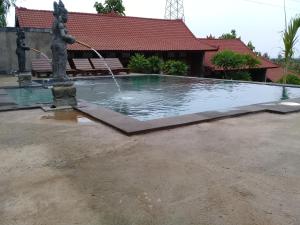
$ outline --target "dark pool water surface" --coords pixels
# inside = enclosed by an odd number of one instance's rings
[[[103,78],[95,80],[86,80],[76,81],[77,91],[77,98],[91,102],[140,120],[147,120],[188,114],[209,111],[225,111],[236,107],[282,100],[283,97],[294,98],[300,97],[300,88],[286,88],[286,93],[283,92],[283,88],[276,86],[220,81],[205,80],[164,76],[134,76],[130,77],[121,77],[117,78],[118,82],[122,88],[120,93],[114,82],[111,78]],[[50,90],[44,89],[38,91],[30,91],[35,97],[30,97],[30,101],[36,101],[40,102],[52,100]],[[25,96],[17,96],[30,93],[19,91],[19,93],[12,94],[15,98],[19,98],[23,101]]]
[[[129,77],[118,79],[121,89],[121,93],[118,92],[117,88],[112,80],[106,77],[102,80],[90,81],[80,81],[76,82],[78,89],[78,97],[88,101],[141,120],[146,120],[187,114],[215,110],[220,111],[224,111],[235,107],[280,100],[283,96],[283,91],[282,87],[263,85],[241,83],[194,79],[173,77],[149,76],[143,76],[139,77]],[[300,97],[300,89],[296,88],[287,88],[288,96],[290,98]]]

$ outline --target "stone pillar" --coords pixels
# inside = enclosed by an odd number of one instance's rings
[[[72,106],[72,107],[77,105],[76,94],[76,89],[72,82],[68,83],[54,84],[52,89],[53,99],[53,106],[57,108],[60,107]]]
[[[18,75],[18,79],[19,87],[26,87],[31,86],[32,82],[32,77],[31,73],[19,73]]]

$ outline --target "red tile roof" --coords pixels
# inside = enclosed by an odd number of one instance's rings
[[[258,58],[261,63],[258,67],[259,68],[275,68],[280,66],[268,60],[263,57],[259,57],[255,55],[251,49],[250,49],[239,39],[201,39],[200,37],[199,42],[202,43],[207,44],[212,46],[218,48],[218,51],[229,50],[240,53],[245,54],[249,54],[254,56]],[[205,53],[204,62],[205,67],[209,67],[214,70],[223,70],[222,68],[218,68],[213,65],[211,61],[211,60],[216,53],[217,52],[207,52]]]
[[[112,50],[135,51],[207,51],[214,50],[215,48],[197,40],[197,39],[187,27],[182,20],[173,20],[153,19],[121,16],[117,16],[83,13],[75,13],[73,12],[69,14],[69,21],[67,25],[70,34],[74,35],[80,41],[84,42],[98,50]],[[16,15],[20,27],[39,28],[52,28],[53,15],[52,11],[34,10],[23,8],[16,8]],[[68,46],[70,50],[86,50],[86,48],[77,44]]]
[[[266,74],[267,78],[273,82],[277,82],[278,81],[283,77],[284,73],[284,68],[280,67],[276,68],[273,68],[267,69],[267,73]],[[300,75],[295,72],[291,71],[288,71],[288,74],[293,74],[291,75],[299,76],[300,78]]]
[[[278,81],[283,77],[284,73],[284,69],[281,67],[276,68],[268,69],[266,74],[267,78],[273,82],[277,82]]]

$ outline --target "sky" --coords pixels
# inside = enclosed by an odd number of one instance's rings
[[[258,51],[263,53],[267,52],[271,57],[277,57],[282,51],[282,32],[285,26],[283,0],[194,0],[184,0],[185,20],[186,24],[196,37],[205,37],[211,34],[216,37],[235,29],[237,33],[246,44],[251,41]],[[166,0],[123,0],[123,5],[127,8],[125,12],[127,16],[132,16],[152,18],[164,18]],[[95,0],[62,0],[69,11],[78,12],[85,12],[96,13],[94,6]],[[17,0],[17,6],[32,9],[52,10],[53,6],[53,0]],[[296,16],[300,11],[300,0],[286,0],[287,17],[288,23],[291,18]],[[14,9],[12,8],[9,13],[8,18],[8,26],[14,26]],[[296,44],[298,49],[295,56],[300,56],[300,45]],[[102,3],[105,1],[97,0]]]

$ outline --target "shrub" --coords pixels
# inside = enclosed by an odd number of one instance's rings
[[[131,57],[129,62],[128,67],[129,68],[131,72],[142,73],[149,73],[150,71],[150,64],[148,59],[146,59],[144,55],[140,54],[135,54],[135,55]]]
[[[257,59],[258,58],[251,56],[253,55],[247,54],[242,55],[243,57],[243,62],[244,66],[249,67],[247,68],[252,68],[256,67],[262,63]]]
[[[223,78],[230,79],[234,79],[236,78],[242,80],[246,80],[250,79],[251,81],[251,77],[249,73],[247,74],[244,72],[239,71],[237,72],[230,72],[230,70],[239,70],[247,68],[253,68],[257,67],[260,63],[260,61],[255,57],[249,54],[243,54],[237,53],[229,50],[224,50],[215,54],[211,61],[216,66],[220,68],[223,68],[224,72],[224,74]],[[232,77],[229,76],[230,73]]]
[[[237,80],[250,81],[252,80],[251,75],[249,72],[241,71],[237,72],[233,72],[228,74],[228,79]]]
[[[188,70],[188,67],[184,62],[175,60],[169,60],[165,62],[163,66],[163,71],[165,74],[172,75],[186,75]]]
[[[286,83],[289,84],[300,85],[300,78],[298,76],[290,74],[289,73],[286,77]],[[283,78],[278,82],[280,83],[284,83],[284,78]]]
[[[219,52],[213,56],[212,61],[213,64],[221,68],[224,68],[224,70],[234,69],[242,67],[244,63],[244,58],[241,54],[233,52],[234,51],[225,50],[220,52]]]
[[[148,59],[150,66],[150,73],[159,74],[161,72],[163,64],[163,61],[157,56],[152,56],[148,58]]]

